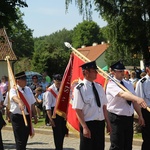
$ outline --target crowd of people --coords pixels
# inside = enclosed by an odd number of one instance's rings
[[[105,126],[108,134],[110,134],[110,150],[132,150],[133,131],[134,111],[136,111],[142,131],[143,144],[142,145],[141,150],[148,150],[149,148],[150,137],[149,133],[150,129],[150,120],[149,122],[150,113],[147,108],[150,107],[150,62],[145,63],[145,73],[135,67],[132,71],[126,70],[126,69],[123,63],[119,61],[111,65],[109,75],[111,76],[104,91],[103,87],[99,83],[93,82],[97,77],[97,69],[96,62],[92,61],[79,66],[81,67],[84,78],[74,89],[74,98],[72,107],[76,112],[80,127],[80,150],[105,150]],[[37,75],[32,75],[32,82],[28,87],[27,85],[25,72],[15,74],[17,88],[11,88],[8,92],[8,79],[5,75],[1,78],[0,89],[0,109],[3,110],[4,106],[6,107],[7,120],[11,122],[12,124],[17,150],[25,150],[29,136],[33,136],[34,132],[31,122],[33,118],[35,124],[38,123],[38,119],[45,117],[45,125],[52,126],[54,142],[56,150],[63,150],[63,145],[64,137],[68,134],[68,130],[66,126],[66,120],[62,117],[56,114],[55,111],[56,100],[62,80],[62,75],[56,73],[51,80],[45,71],[42,75],[42,80],[40,83]],[[1,133],[1,130],[6,124],[5,120],[2,115],[3,111],[0,111],[0,150],[4,150]],[[127,90],[122,89],[123,86]]]

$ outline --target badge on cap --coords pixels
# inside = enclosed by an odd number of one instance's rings
[[[111,69],[114,70],[125,70],[126,69],[122,62],[120,61],[119,61],[115,63],[110,66]]]
[[[82,70],[91,69],[91,68],[94,69],[98,69],[95,61],[91,61],[91,62],[86,63],[80,66],[81,68],[82,66]]]

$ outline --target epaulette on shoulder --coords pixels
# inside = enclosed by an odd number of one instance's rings
[[[79,90],[84,84],[85,83],[79,83],[76,88]]]
[[[146,81],[146,78],[143,78],[143,80],[142,78],[140,82],[143,83]]]

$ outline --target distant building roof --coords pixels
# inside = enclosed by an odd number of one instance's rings
[[[82,48],[81,48],[76,49],[90,60],[92,61],[97,59],[99,56],[103,54],[103,51],[104,53],[109,46],[107,43],[102,43],[104,44],[94,44],[94,46],[89,46],[85,47],[85,46]]]
[[[4,28],[1,28],[0,31],[0,61],[1,61],[5,60],[6,56],[9,56],[9,60],[17,60],[17,58],[13,50],[10,42],[7,36],[7,34]]]

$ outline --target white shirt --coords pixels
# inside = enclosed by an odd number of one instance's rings
[[[98,92],[100,100],[101,106],[102,107],[98,107],[96,102],[94,93],[93,92],[92,86],[92,82],[88,81],[89,80],[84,79],[82,83],[84,84],[80,89],[80,90],[76,88],[75,86],[74,91],[74,96],[72,108],[75,109],[80,109],[82,110],[84,115],[84,119],[85,121],[100,120],[104,120],[103,107],[103,106],[107,104],[107,100],[105,94],[105,93],[101,85],[97,83],[94,82],[94,84]],[[81,91],[82,95],[81,97],[80,91]],[[82,98],[83,96],[83,100]]]
[[[4,101],[3,100],[3,96],[1,92],[0,93],[0,102]]]
[[[131,116],[133,115],[134,111],[132,103],[131,104],[131,105],[128,104],[126,100],[118,96],[117,95],[122,91],[123,91],[116,83],[111,80],[110,80],[107,85],[106,90],[106,96],[108,100],[107,109],[110,112],[118,115]],[[122,80],[125,86],[131,93],[135,94],[133,85],[129,82],[125,80]],[[117,80],[117,79],[115,80],[119,82],[121,82]]]
[[[150,107],[150,76],[147,75],[141,79],[137,82],[135,91],[137,95],[138,96],[144,99],[148,106]],[[146,80],[144,80],[145,77]]]
[[[10,112],[12,112],[14,114],[22,114],[20,109],[17,103],[13,101],[12,97],[13,98],[15,96],[17,96],[17,91],[13,88],[11,88],[9,93],[10,103]],[[31,89],[27,86],[24,87],[24,91],[23,92],[22,88],[17,85],[19,91],[23,94],[27,101],[30,107],[31,110],[31,105],[35,103],[36,101],[36,100],[33,94]],[[26,107],[24,110],[25,114],[29,114],[26,109]]]
[[[51,108],[55,106],[56,102],[56,98],[54,96],[50,91],[46,91],[45,95],[44,93],[44,98],[46,110],[51,110]],[[58,91],[54,83],[47,89],[50,89],[51,88],[57,96],[58,92]]]

